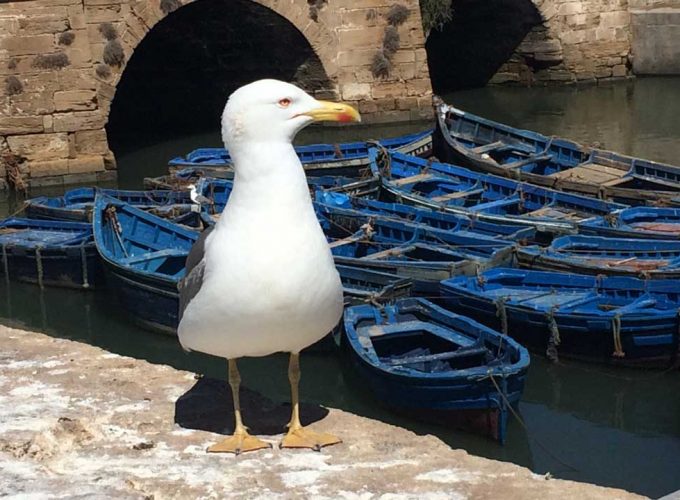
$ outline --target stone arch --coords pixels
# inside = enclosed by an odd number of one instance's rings
[[[444,93],[460,89],[484,86],[513,54],[531,30],[543,23],[543,16],[534,0],[486,0],[482,2],[475,0],[453,0],[451,4],[451,17],[441,28],[430,32],[426,44],[430,74],[435,92]]]
[[[100,91],[100,105],[107,118],[116,89],[134,52],[150,31],[160,22],[184,7],[205,0],[167,0],[141,0],[127,6],[126,13],[121,21],[114,23],[118,31],[125,58],[123,64],[114,68],[110,80],[102,82],[103,92]],[[337,67],[334,56],[337,52],[338,36],[326,27],[324,9],[320,10],[316,21],[311,18],[307,1],[253,0],[245,0],[265,7],[287,21],[302,34],[318,57],[327,77],[331,83],[335,84],[337,75]]]

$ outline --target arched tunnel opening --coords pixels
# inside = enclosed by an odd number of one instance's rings
[[[261,78],[274,78],[293,82],[308,91],[318,92],[330,88],[323,66],[306,38],[290,21],[264,6],[249,0],[198,0],[171,13],[153,27],[133,53],[118,84],[109,116],[107,131],[111,148],[117,154],[141,144],[192,134],[219,130],[220,117],[227,98],[232,91],[242,85]]]
[[[438,29],[433,29],[428,36],[426,43],[428,63],[433,89],[437,93],[441,94],[457,90],[484,86],[513,53],[532,28],[542,23],[541,15],[531,0],[453,0],[451,4],[450,20]]]

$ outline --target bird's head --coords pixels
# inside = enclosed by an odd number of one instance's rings
[[[352,107],[345,104],[317,100],[294,85],[276,80],[267,79],[257,81],[239,88],[230,95],[222,116],[222,136],[226,146],[230,149],[242,142],[291,142],[299,131],[309,124],[322,121],[357,122],[361,120],[359,113]]]

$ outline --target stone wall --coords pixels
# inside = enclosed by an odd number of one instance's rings
[[[529,85],[543,85],[608,80],[632,76],[629,55],[631,51],[631,36],[629,0],[536,0],[535,4],[545,21],[530,32],[507,63],[502,66],[490,83],[515,83]]]
[[[195,0],[25,0],[0,4],[0,96],[0,188],[8,173],[28,186],[37,186],[85,183],[115,179],[115,159],[109,148],[105,128],[117,85],[134,50],[154,25],[173,11]],[[252,0],[282,15],[303,34],[318,56],[338,98],[357,105],[367,121],[409,120],[429,116],[431,91],[418,0],[399,0],[408,10],[408,18],[398,27],[399,47],[391,57],[392,67],[388,75],[374,77],[371,66],[375,55],[381,48],[387,23],[386,15],[394,2],[390,0],[337,0],[331,3],[315,2],[321,6],[312,13],[308,0]]]
[[[680,0],[671,0],[661,1],[651,0],[645,1],[637,0],[631,2],[632,46],[633,60],[633,69],[636,74],[659,75],[680,74]]]

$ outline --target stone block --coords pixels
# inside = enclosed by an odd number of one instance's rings
[[[68,174],[68,159],[55,159],[57,160],[35,161],[30,162],[29,166],[31,178],[53,176],[59,176]]]
[[[370,98],[371,92],[371,85],[367,83],[347,83],[341,85],[341,89],[342,99],[347,100],[360,100]]]
[[[9,37],[0,39],[0,49],[7,50],[10,56],[38,54],[48,53],[53,51],[55,47],[55,39],[53,34],[44,34],[42,35]]]
[[[37,177],[29,179],[28,183],[30,188],[52,187],[55,186],[64,186],[63,176],[49,176],[47,177]]]
[[[623,64],[619,64],[621,65],[614,66],[612,69],[612,76],[615,77],[622,77],[627,76],[628,71],[627,70],[626,66]]]
[[[618,10],[620,11],[606,12],[602,12],[600,15],[600,26],[606,28],[614,28],[618,27],[627,26],[630,24],[630,13],[626,10]]]
[[[87,23],[93,23],[112,22],[119,21],[123,16],[123,12],[122,5],[118,4],[114,4],[112,5],[86,5],[84,10]]]
[[[104,171],[104,160],[102,156],[78,156],[80,157],[68,159],[68,173],[72,174],[89,173],[93,172]]]
[[[11,96],[9,110],[11,115],[25,115],[23,116],[47,115],[54,112],[54,103],[51,91],[40,91],[32,92],[33,88],[25,86],[23,93]]]
[[[606,78],[608,78],[612,76],[612,69],[609,67],[600,67],[595,70],[595,77],[599,79]]]
[[[416,52],[413,50],[398,50],[392,57],[392,61],[394,64],[409,63],[414,63],[416,60]]]
[[[488,83],[497,85],[502,84],[520,82],[520,77],[519,73],[511,72],[497,72],[489,81]]]
[[[82,5],[75,5],[67,7],[67,12],[69,24],[72,29],[82,29],[86,28],[86,24],[85,19],[84,10]]]
[[[67,90],[63,91],[59,91],[54,94],[55,109],[57,112],[72,111],[78,111],[91,110],[97,108],[97,95],[95,91],[91,90]]]
[[[373,103],[375,103],[377,107],[379,112],[391,111],[396,109],[396,102],[394,98],[383,98],[379,99],[374,99]]]
[[[96,90],[97,86],[95,79],[91,72],[80,69],[75,70],[65,69],[57,73],[57,79],[61,89],[78,90]]]
[[[353,67],[370,65],[377,49],[373,48],[374,49],[363,49],[340,51],[337,56],[338,66],[343,67]]]
[[[406,84],[403,82],[376,82],[373,87],[372,92],[373,97],[377,99],[387,97],[402,97],[406,95]]]
[[[20,33],[21,31],[22,36],[59,33],[65,31],[69,28],[69,25],[67,16],[57,13],[50,14],[47,13],[43,14],[35,14],[25,17],[19,19]]]
[[[432,93],[431,82],[429,79],[424,78],[420,79],[414,79],[410,81],[406,82],[407,92],[407,96],[420,96],[418,97],[429,95]]]
[[[378,110],[377,104],[373,101],[359,101],[358,106],[359,112],[362,114],[369,114],[376,113]]]
[[[53,119],[51,115],[44,115],[43,118],[43,124],[44,130],[47,134],[53,132]]]
[[[105,117],[101,111],[82,111],[78,112],[54,114],[54,130],[57,132],[73,132],[83,130],[94,130],[103,128],[105,124]]]
[[[395,110],[391,111],[387,111],[373,115],[369,115],[365,121],[368,123],[386,123],[403,122],[410,121],[410,111]]]
[[[381,47],[384,34],[384,27],[380,26],[375,27],[347,28],[339,28],[337,32],[339,46],[346,50],[354,48],[365,48],[370,47],[377,48]]]
[[[40,116],[0,116],[0,135],[16,135],[40,133],[44,132],[43,123],[43,118]]]
[[[397,111],[398,110],[408,110],[415,109],[419,107],[419,99],[416,97],[406,97],[402,98],[397,98],[395,101]]]
[[[575,14],[579,14],[583,12],[583,5],[581,1],[575,2],[562,3],[558,8],[558,14],[564,16],[572,15]]]
[[[43,161],[59,159],[67,159],[69,152],[68,139],[66,133],[53,133],[49,134],[38,134],[11,136],[7,138],[8,145],[12,153],[25,157],[31,161]]]
[[[75,146],[75,152],[82,154],[90,154],[92,155],[99,154],[103,155],[108,153],[109,151],[106,132],[103,128],[99,130],[79,131],[74,132]]]

